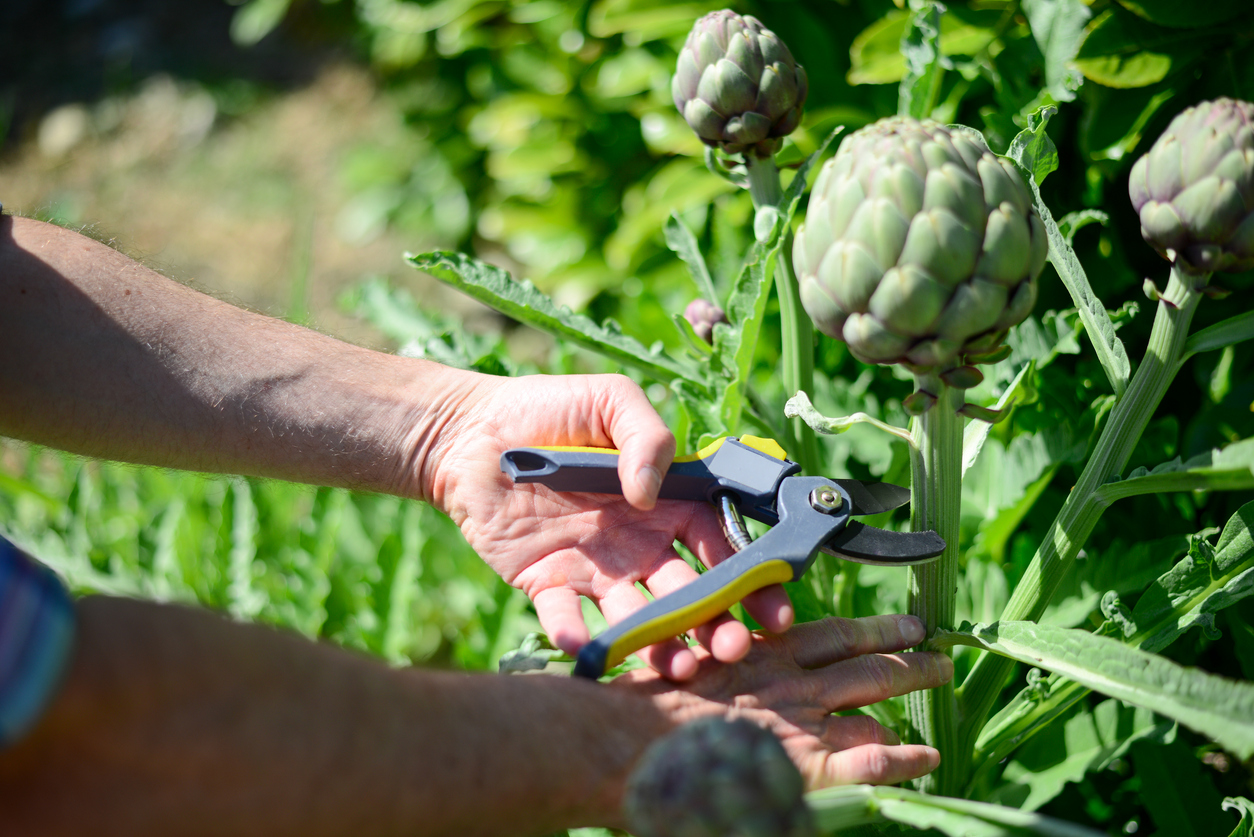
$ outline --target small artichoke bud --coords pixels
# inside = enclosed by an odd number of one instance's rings
[[[805,71],[794,59],[782,40],[753,17],[724,10],[709,13],[695,23],[680,53],[672,85],[673,102],[703,143],[731,153],[745,153],[767,158],[777,150],[782,139],[798,127],[808,87]]]
[[[1183,272],[1196,275],[1217,272],[1242,272],[1254,268],[1254,103],[1222,98],[1190,107],[1175,117],[1150,150],[1133,165],[1129,181],[1129,195],[1140,220],[1142,235],[1151,246]]]
[[[715,323],[728,323],[724,310],[703,298],[698,298],[691,301],[686,308],[683,316],[692,326],[695,334],[707,343],[713,343],[713,330]]]
[[[803,779],[775,735],[745,720],[726,721],[720,718],[706,718],[682,726],[650,745],[629,778],[624,803],[630,831],[640,837],[811,837],[815,832],[813,817],[803,798]]]
[[[1045,229],[1023,180],[1012,163],[993,154],[976,131],[893,116],[870,125],[847,137],[816,178],[805,222],[796,235],[793,253],[802,304],[821,332],[847,343],[853,355],[866,363],[899,363],[918,373],[940,372],[964,364],[990,362],[1001,354],[1007,330],[1027,317],[1036,299],[1036,282],[1047,256]]]

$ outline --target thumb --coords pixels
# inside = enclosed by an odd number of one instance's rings
[[[618,473],[624,496],[632,506],[642,510],[652,509],[655,505],[663,478],[672,461],[676,447],[675,438],[652,406],[642,389],[629,379],[619,378],[605,403],[608,414],[606,418],[612,442],[619,451]]]

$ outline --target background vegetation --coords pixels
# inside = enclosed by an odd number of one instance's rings
[[[360,339],[495,374],[609,370],[610,362],[441,296],[394,264],[400,249],[457,248],[504,267],[571,307],[680,357],[695,350],[672,319],[700,290],[665,243],[664,225],[673,212],[698,234],[718,292],[726,299],[752,238],[749,196],[706,170],[700,146],[670,103],[669,80],[677,50],[695,17],[728,4],[655,0],[437,0],[253,0],[233,10],[215,1],[188,4],[187,20],[139,0],[9,3],[0,35],[1,200],[15,208],[126,237],[125,227],[98,213],[137,173],[116,160],[139,136],[128,128],[158,82],[176,91],[157,109],[179,107],[164,169],[206,181],[231,172],[237,193],[209,200],[249,219],[276,206],[277,234],[252,246],[283,251],[259,291],[209,281],[262,308]],[[391,661],[487,668],[537,626],[527,603],[480,564],[448,521],[428,508],[387,498],[245,480],[199,477],[88,462],[0,441],[0,529],[57,568],[77,588],[199,602],[358,648]],[[1038,106],[1059,106],[1049,128],[1061,165],[1042,185],[1043,198],[1059,219],[1071,211],[1076,251],[1130,351],[1145,346],[1151,320],[1141,281],[1163,281],[1165,264],[1142,242],[1127,196],[1127,172],[1176,112],[1218,95],[1254,97],[1254,15],[1233,0],[1186,8],[1164,0],[991,0],[948,4],[939,40],[948,65],[927,108],[936,119],[976,126],[1002,152]],[[964,484],[962,619],[995,619],[1072,484],[1101,419],[1109,385],[1050,266],[1034,317],[1012,337],[1016,353],[970,399],[992,400],[1024,360],[1035,359],[1030,399],[994,430]],[[1150,718],[1124,730],[1096,694],[1015,755],[1003,781],[984,796],[1117,833],[1228,834],[1237,823],[1220,799],[1254,793],[1254,768],[1193,733]],[[811,78],[805,120],[781,158],[801,162],[837,124],[849,130],[897,110],[907,10],[885,0],[730,3],[760,18],[787,42]],[[1248,493],[1150,495],[1121,501],[1105,513],[1079,566],[1046,620],[1061,626],[1096,626],[1104,591],[1134,596],[1253,497]],[[1248,343],[1193,358],[1177,378],[1128,467],[1184,458],[1254,435],[1254,348]],[[861,411],[902,426],[912,382],[853,360],[839,342],[818,342],[815,405],[827,416]],[[1246,599],[1178,638],[1165,655],[1231,677],[1254,678],[1254,601]],[[356,130],[355,109],[319,110],[305,133],[257,129],[268,111],[324,83],[329,67],[367,80],[357,89],[385,129]],[[821,441],[828,475],[909,481],[904,447],[867,427]],[[836,600],[845,616],[903,610],[904,574],[868,567],[836,574],[794,593]],[[319,134],[344,137],[317,157],[322,174],[249,187],[262,146],[315,146]],[[782,423],[777,303],[770,300],[751,380],[764,420]],[[1221,276],[1232,296],[1199,309],[1197,329],[1251,307],[1252,276]],[[73,179],[77,159],[109,149],[123,176]],[[675,393],[655,379],[638,376],[673,427],[681,424]],[[193,20],[212,35],[181,51],[172,37]],[[41,39],[75,59],[35,61]],[[211,276],[214,243],[198,252]]]

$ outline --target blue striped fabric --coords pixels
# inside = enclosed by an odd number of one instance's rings
[[[75,619],[73,605],[68,593],[55,574],[0,537],[0,749],[14,742],[36,722],[54,695],[68,662],[73,643]]]

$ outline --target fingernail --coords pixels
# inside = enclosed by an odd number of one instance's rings
[[[931,770],[935,769],[939,766],[941,759],[941,755],[939,751],[929,747],[928,760]]]
[[[639,469],[637,473],[637,480],[639,485],[644,491],[647,497],[655,500],[661,485],[661,476],[658,470],[650,464],[646,464]]]
[[[921,620],[913,616],[906,616],[899,619],[898,624],[903,640],[911,646],[916,645],[925,638],[925,629]]]

